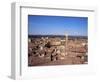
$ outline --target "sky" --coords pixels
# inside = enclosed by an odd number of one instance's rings
[[[43,15],[45,16],[41,15],[28,15],[28,34],[31,35],[62,35],[66,34],[76,36],[87,36],[88,32],[88,18],[86,17],[78,17],[62,16],[49,16]]]

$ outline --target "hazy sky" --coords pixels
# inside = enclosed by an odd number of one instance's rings
[[[88,18],[86,17],[71,17],[67,16],[69,17],[61,16],[47,16],[33,15],[28,15],[28,34],[33,35],[52,35],[50,34],[57,35],[62,35],[66,33],[69,35],[74,35],[87,36],[88,33],[86,32],[88,32],[87,28],[88,30]]]

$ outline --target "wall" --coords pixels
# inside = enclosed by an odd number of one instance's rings
[[[24,2],[22,1],[27,2],[35,2],[37,1],[39,3],[46,3],[50,4],[48,3],[57,4],[71,5],[78,6],[93,6],[97,7],[98,11],[97,16],[97,22],[98,20],[99,22],[100,20],[100,15],[99,17],[100,9],[100,0],[1,0],[0,3],[0,12],[1,10],[0,15],[0,82],[1,80],[10,81],[14,81],[10,79],[11,59],[11,45],[10,47],[11,43],[10,44],[11,40],[11,2],[13,2],[17,1],[17,2],[21,1]],[[97,57],[96,55],[97,60],[96,62],[97,70],[97,74],[95,75],[87,76],[89,75],[85,76],[74,76],[76,75],[69,77],[71,76],[67,76],[59,78],[54,78],[38,79],[37,79],[32,80],[38,82],[42,81],[46,82],[48,81],[52,82],[50,81],[57,81],[59,82],[64,81],[75,82],[73,81],[78,82],[78,81],[83,82],[90,81],[95,82],[93,81],[98,82],[99,82],[100,70],[99,71],[100,67],[100,63],[99,65],[100,60],[99,56],[100,57],[99,51],[100,47],[99,45],[100,39],[99,34],[100,36],[100,28],[98,28],[96,28],[97,32],[96,31],[97,36],[97,40],[95,41],[97,41],[95,45],[96,47],[95,46],[96,50],[96,53]],[[99,27],[100,25],[100,23],[98,22],[97,25]]]

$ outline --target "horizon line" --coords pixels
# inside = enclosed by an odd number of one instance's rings
[[[57,34],[28,34],[28,36],[33,36],[31,35],[36,36],[40,35],[43,36],[50,35],[54,36],[52,35],[57,36],[66,36],[66,35],[67,34],[61,34],[63,35],[59,34],[55,35]],[[84,36],[88,37],[88,35],[67,35],[67,36]]]

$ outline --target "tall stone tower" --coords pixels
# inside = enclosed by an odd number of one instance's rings
[[[68,52],[68,34],[66,32],[65,36],[66,38],[65,49],[65,54],[68,55],[67,50]]]

